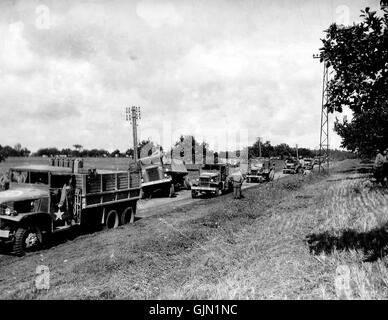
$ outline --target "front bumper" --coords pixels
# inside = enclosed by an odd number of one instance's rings
[[[212,192],[216,192],[218,188],[216,187],[209,187],[197,186],[193,186],[192,185],[191,190],[194,191],[205,193]]]
[[[141,183],[141,187],[146,187],[158,185],[165,184],[170,184],[172,183],[172,179],[170,178],[165,178],[163,179],[149,182]]]
[[[252,180],[256,180],[260,182],[264,181],[264,179],[263,175],[246,175],[246,179],[249,180],[247,179]]]
[[[5,245],[13,242],[14,240],[13,233],[11,231],[7,230],[0,230],[0,243],[1,245]]]

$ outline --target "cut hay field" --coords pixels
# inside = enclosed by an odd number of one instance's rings
[[[388,240],[386,224],[388,220],[388,204],[387,191],[374,186],[365,175],[361,175],[355,172],[356,161],[344,161],[336,164],[331,175],[290,176],[245,190],[243,200],[234,200],[231,194],[219,198],[207,199],[138,220],[135,224],[121,227],[115,230],[82,235],[72,240],[58,242],[52,247],[22,258],[0,255],[0,298],[13,299],[196,299],[387,299],[388,275],[386,251]],[[35,286],[36,268],[41,265],[47,266],[50,271],[50,289],[38,290]]]

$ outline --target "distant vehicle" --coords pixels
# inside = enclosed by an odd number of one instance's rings
[[[50,160],[51,165],[34,165],[18,167],[10,169],[11,183],[10,188],[5,191],[0,191],[0,243],[9,247],[14,254],[21,256],[27,252],[39,249],[50,235],[79,226],[88,225],[102,225],[108,229],[130,222],[134,221],[137,202],[140,197],[140,172],[137,167],[127,171],[89,170],[82,169],[82,161],[63,159]]]
[[[285,162],[285,164],[283,168],[283,174],[293,174],[300,173],[303,169],[298,159],[294,158],[288,158]]]
[[[313,170],[314,164],[314,159],[310,158],[305,158],[303,159],[304,163],[303,169],[306,170]]]
[[[169,197],[174,197],[175,191],[173,180],[170,174],[166,172],[163,163],[161,155],[157,154],[149,157],[142,158],[138,160],[141,168],[141,172],[142,178],[141,188],[142,198],[150,198],[157,193],[162,194]]]
[[[255,182],[272,181],[274,178],[275,170],[274,172],[275,164],[271,162],[271,160],[263,158],[256,158],[254,159],[250,159],[248,166],[248,171],[246,175],[246,179],[248,183],[251,182]]]
[[[220,196],[224,193],[229,192],[233,190],[233,184],[230,178],[230,168],[228,164],[204,164],[200,170],[200,177],[193,184],[191,188],[192,198],[196,198],[202,194],[212,194],[216,196]]]
[[[321,162],[321,164],[325,163],[326,160],[324,156],[318,156],[314,157],[314,165],[319,165],[319,162]]]

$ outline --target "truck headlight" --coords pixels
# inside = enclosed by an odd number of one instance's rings
[[[215,182],[215,180],[214,179],[210,179],[210,182]]]
[[[11,215],[15,216],[17,215],[17,211],[12,209],[8,207],[7,207],[4,212],[6,215],[11,216]]]
[[[164,173],[164,177],[167,178],[169,177],[168,174]]]

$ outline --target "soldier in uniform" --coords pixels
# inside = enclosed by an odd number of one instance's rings
[[[377,149],[377,153],[374,164],[374,175],[376,179],[377,183],[383,183],[384,178],[383,175],[383,170],[384,162],[386,161],[386,157],[381,153],[380,149]]]
[[[65,206],[65,211],[66,215],[64,219],[66,223],[72,223],[73,217],[73,208],[74,188],[74,181],[73,177],[71,177],[68,182],[68,183],[64,185],[61,192],[61,196],[60,201],[58,205],[59,210],[60,209]]]
[[[385,149],[384,154],[384,161],[382,171],[382,182],[383,186],[387,186],[388,184],[388,149]]]
[[[10,185],[9,173],[5,173],[4,175],[0,177],[0,191],[1,189],[5,190],[8,190]]]
[[[234,193],[234,199],[239,199],[242,197],[241,188],[242,184],[244,179],[242,174],[241,171],[238,171],[232,174],[233,187]]]

